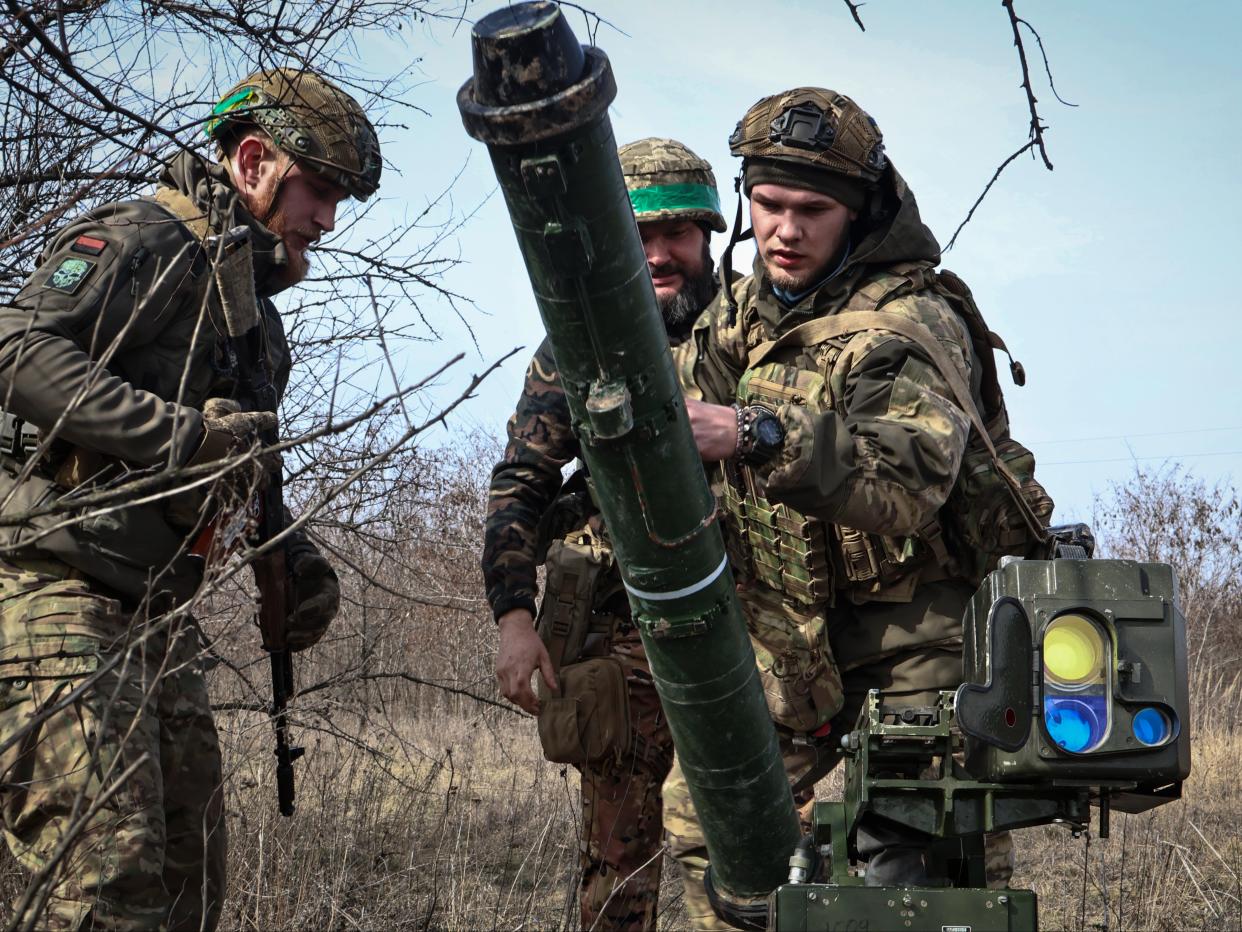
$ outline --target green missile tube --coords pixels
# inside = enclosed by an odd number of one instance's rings
[[[765,896],[782,882],[801,833],[715,515],[715,503],[697,453],[620,167],[607,110],[617,91],[608,58],[600,49],[580,45],[555,3],[515,4],[485,16],[473,28],[474,76],[459,90],[458,105],[468,134],[487,145],[554,354],[585,461],[590,471],[684,773],[705,834],[716,892],[741,900]]]

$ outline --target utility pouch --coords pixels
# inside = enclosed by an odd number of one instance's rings
[[[558,669],[579,659],[591,624],[593,604],[601,575],[614,564],[612,553],[589,533],[581,533],[566,539],[552,541],[547,550],[544,596],[539,609],[537,631],[547,648],[554,666]]]
[[[748,626],[760,678],[771,716],[776,723],[797,733],[813,732],[839,712],[844,703],[843,685],[828,641],[826,607],[803,606],[788,600],[759,596],[748,608]]]
[[[538,719],[538,732],[545,756],[549,761],[580,766],[609,757],[619,757],[629,751],[632,741],[628,692],[623,665],[615,657],[602,657],[566,665],[559,672],[560,693],[551,696],[540,680],[541,710]]]

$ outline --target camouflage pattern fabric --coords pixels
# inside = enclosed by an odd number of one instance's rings
[[[731,154],[745,159],[768,159],[813,168],[818,175],[840,175],[874,184],[888,165],[881,132],[874,119],[849,97],[832,90],[813,87],[802,87],[765,97],[752,106],[738,123],[729,140]]]
[[[625,669],[634,739],[633,751],[620,758],[603,761],[582,769],[582,814],[580,901],[582,929],[637,930],[655,929],[663,855],[663,806],[661,789],[672,762],[672,741],[637,630],[627,626],[619,629],[608,652],[621,661]]]
[[[794,732],[813,732],[832,719],[841,709],[843,698],[841,677],[830,646],[827,627],[828,612],[824,606],[803,606],[786,599],[764,586],[758,584],[738,587],[769,710],[775,723]]]
[[[545,512],[550,508],[562,484],[561,468],[578,455],[578,441],[572,431],[568,404],[558,378],[549,342],[545,338],[528,365],[523,390],[507,427],[508,441],[503,457],[493,470],[489,493],[481,563],[488,600],[497,619],[512,608],[525,607],[533,614],[536,610],[538,529]]]
[[[953,391],[912,342],[882,330],[865,330],[816,347],[787,346],[776,351],[756,373],[749,373],[749,352],[807,320],[848,308],[854,287],[867,281],[862,275],[822,288],[793,309],[784,309],[761,274],[741,280],[734,288],[740,310],[733,321],[726,302],[719,298],[694,324],[698,359],[693,379],[707,401],[732,404],[744,376],[752,388],[760,381],[798,401],[777,408],[788,437],[780,455],[762,473],[768,500],[785,503],[808,516],[877,534],[900,535],[915,534],[946,501],[954,485],[969,433],[969,420],[953,400]],[[952,308],[938,294],[922,293],[897,297],[884,305],[884,312],[908,317],[933,331],[969,381],[971,353],[968,336]]]
[[[963,377],[978,391],[977,369],[968,332],[948,302],[932,289],[917,286],[911,270],[932,270],[940,259],[938,242],[920,219],[916,201],[898,172],[885,159],[877,185],[852,232],[853,241],[838,272],[790,306],[776,297],[761,260],[755,259],[754,274],[733,283],[734,309],[724,293],[694,324],[693,349],[680,360],[679,371],[703,400],[722,405],[736,401],[742,383],[763,379],[788,435],[783,451],[772,463],[754,472],[754,487],[764,498],[831,525],[839,539],[850,529],[910,544],[911,556],[918,552],[917,534],[937,518],[955,483],[971,429],[950,388],[918,346],[897,334],[869,328],[813,345],[783,344],[765,359],[766,371],[752,374],[751,351],[816,318],[876,306],[875,283],[895,274],[910,275],[911,287],[883,296],[882,310],[908,317],[931,330]],[[939,689],[955,687],[961,680],[961,613],[974,587],[946,578],[947,572],[924,551],[895,587],[851,588],[839,574],[834,607],[825,609],[832,655],[840,670],[844,704],[831,723],[837,736],[852,729],[868,689],[879,688],[893,707],[923,703]],[[761,592],[780,595],[753,578],[751,590],[740,593],[747,610]],[[830,766],[840,754],[828,745],[819,764]],[[907,553],[895,547],[897,561]]]
[[[639,222],[686,219],[705,223],[714,232],[725,232],[727,224],[721,211],[716,179],[709,163],[696,155],[683,144],[673,139],[650,137],[620,146],[618,153],[632,206]]]
[[[638,634],[629,624],[628,607],[623,599],[609,600],[608,609],[625,613],[617,618],[612,641],[589,646],[589,655],[609,654],[620,660],[625,670],[635,742],[632,754],[582,769],[581,793],[583,810],[579,890],[581,927],[599,929],[654,928],[662,863],[662,803],[660,789],[672,759],[672,744]],[[522,606],[534,613],[539,545],[543,520],[554,507],[562,485],[561,468],[579,454],[578,442],[570,426],[570,412],[547,341],[538,348],[527,370],[524,388],[508,427],[509,439],[504,456],[493,470],[481,562],[489,601],[496,616]],[[597,583],[596,594],[621,591],[619,573],[614,569]],[[604,534],[597,514],[591,520],[594,531]]]
[[[692,928],[712,932],[732,932],[733,928],[715,915],[706,894],[703,881],[709,862],[705,839],[681,768],[676,759],[664,785],[666,842],[670,853],[681,869],[686,914]],[[781,752],[786,772],[792,785],[815,764],[821,751],[818,747],[797,747],[792,744],[792,736],[787,730],[777,729]],[[809,788],[794,794],[803,833],[810,832],[814,790]]]
[[[0,747],[0,778],[4,787],[0,808],[6,842],[26,871],[50,871],[39,895],[25,904],[26,915],[37,909],[36,928],[132,930],[215,928],[224,897],[226,837],[222,806],[222,767],[194,630],[189,624],[148,621],[127,611],[95,585],[42,570],[0,564]]]
[[[494,467],[489,488],[483,546],[480,561],[488,601],[496,618],[519,606],[536,613],[537,567],[542,555],[539,551],[540,526],[562,487],[562,468],[579,455],[579,445],[571,424],[569,406],[559,380],[550,345],[546,339],[539,346],[527,368],[523,389],[507,427],[508,441],[502,458]],[[675,353],[685,340],[686,334],[669,335]]]

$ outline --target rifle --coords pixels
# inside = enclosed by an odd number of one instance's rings
[[[287,644],[287,627],[292,599],[288,537],[271,546],[285,529],[282,476],[279,470],[269,474],[261,496],[261,513],[251,543],[263,552],[251,562],[259,595],[258,618],[263,647],[271,659],[272,701],[269,710],[276,738],[278,809],[283,816],[292,816],[295,796],[293,763],[304,754],[304,748],[290,745],[286,709],[294,690],[292,656]],[[240,400],[253,410],[278,411],[277,391],[269,375],[262,318],[256,299],[249,227],[239,226],[220,236],[209,237],[205,243],[216,252],[215,274],[224,314],[231,355],[235,357]],[[279,441],[275,429],[261,433],[259,438],[266,447]]]

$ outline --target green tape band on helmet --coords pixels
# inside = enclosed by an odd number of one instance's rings
[[[718,192],[712,187],[701,184],[676,184],[646,187],[628,191],[634,214],[639,215],[664,212],[706,211],[719,214],[721,210]]]
[[[217,128],[228,114],[256,96],[257,92],[254,88],[247,87],[240,90],[222,100],[213,107],[211,117],[204,126],[205,134],[211,137]]]

